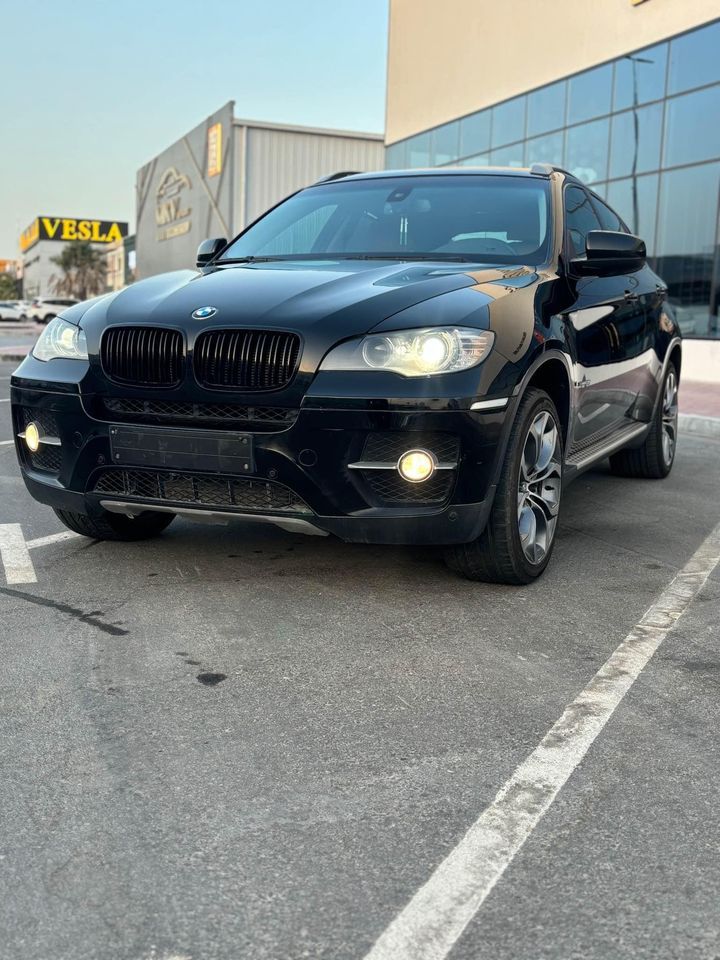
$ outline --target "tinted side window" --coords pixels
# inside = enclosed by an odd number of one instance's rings
[[[589,196],[583,189],[574,185],[566,187],[565,194],[566,226],[566,238],[569,257],[579,256],[585,253],[585,241],[588,231],[601,229],[601,224],[591,204]]]
[[[594,207],[598,215],[602,229],[611,231],[628,232],[626,227],[615,212],[597,197],[593,195],[592,199]]]

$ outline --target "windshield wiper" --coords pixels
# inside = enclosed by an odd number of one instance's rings
[[[248,257],[230,258],[222,258],[216,261],[216,265],[266,262],[277,261],[284,259],[284,257],[272,256],[246,256]]]
[[[477,260],[466,256],[449,254],[426,254],[398,253],[396,254],[363,254],[357,255],[339,256],[338,259],[377,260],[420,261],[451,262],[465,262],[469,263],[480,262]]]
[[[327,253],[293,254],[273,256],[252,256],[233,258],[221,258],[212,265],[276,262],[282,262],[310,260],[331,261],[338,260],[371,260],[394,261],[426,261],[475,263],[483,261],[475,258],[459,255],[440,253],[403,253],[398,252],[377,254],[365,253]]]

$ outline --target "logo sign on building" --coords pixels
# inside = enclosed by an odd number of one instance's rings
[[[212,125],[208,128],[207,141],[207,159],[208,177],[213,177],[219,175],[222,171],[222,124],[218,122]]]
[[[174,166],[169,166],[161,176],[156,193],[156,202],[155,217],[156,223],[159,228],[157,238],[160,242],[188,233],[191,226],[191,207],[186,204],[187,193],[191,188],[191,183],[188,176],[178,171]]]
[[[38,216],[20,236],[20,248],[23,253],[42,240],[65,242],[86,242],[107,244],[115,242],[128,235],[128,226],[126,222],[60,217]]]

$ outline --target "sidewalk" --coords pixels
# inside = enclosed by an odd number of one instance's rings
[[[680,432],[688,432],[703,436],[720,439],[720,382],[712,383],[705,383],[694,381],[683,382],[681,378],[679,393]]]
[[[7,346],[0,346],[0,362],[21,362],[31,349],[32,344],[23,344],[25,345]]]

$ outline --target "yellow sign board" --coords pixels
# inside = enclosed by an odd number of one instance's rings
[[[222,169],[222,123],[216,123],[208,128],[207,139],[207,155],[208,177],[212,177],[221,173]]]
[[[20,236],[20,248],[23,253],[40,240],[63,241],[76,241],[109,244],[128,236],[128,224],[123,222],[70,218],[40,216],[35,219]]]

